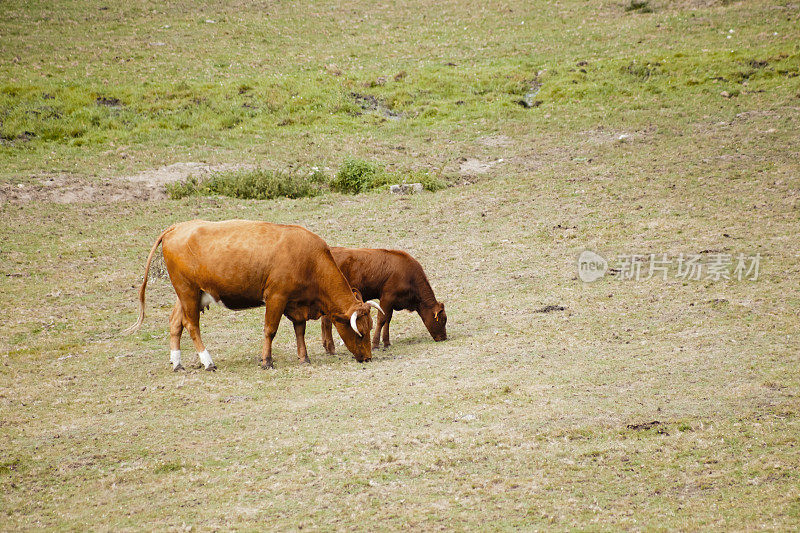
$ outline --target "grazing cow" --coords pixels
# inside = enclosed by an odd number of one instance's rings
[[[372,342],[372,349],[379,347],[382,328],[384,347],[390,347],[389,326],[394,310],[406,310],[418,312],[429,332],[435,341],[446,340],[446,324],[447,318],[443,303],[437,301],[433,291],[420,263],[407,253],[399,250],[373,249],[363,249],[331,247],[334,260],[353,288],[359,291],[364,300],[379,298],[381,307],[385,314],[379,316]],[[331,354],[335,353],[330,320],[323,316],[322,323],[322,342],[327,353]]]
[[[170,345],[173,370],[181,370],[180,341],[184,327],[188,330],[205,370],[216,370],[215,366],[200,336],[199,316],[213,301],[231,309],[242,309],[265,306],[264,344],[261,356],[261,368],[272,368],[272,342],[283,314],[294,323],[299,360],[309,363],[304,337],[306,321],[316,319],[324,314],[332,318],[345,344],[359,362],[371,361],[370,331],[372,327],[369,306],[355,297],[346,279],[336,265],[327,244],[317,235],[300,226],[280,225],[257,221],[235,220],[216,222],[194,220],[173,225],[161,234],[150,251],[139,291],[139,319],[127,332],[136,331],[143,323],[145,290],[151,261],[160,243],[168,273],[178,298],[170,316]]]

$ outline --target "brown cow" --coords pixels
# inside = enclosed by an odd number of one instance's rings
[[[262,369],[272,367],[272,342],[283,314],[294,323],[299,360],[309,363],[304,337],[306,321],[319,318],[323,314],[332,317],[345,344],[359,362],[371,361],[370,331],[372,327],[369,306],[355,297],[347,281],[335,264],[329,248],[320,237],[300,226],[280,225],[257,221],[235,220],[212,222],[194,220],[173,225],[162,233],[152,248],[147,260],[143,281],[139,290],[139,319],[127,332],[136,331],[143,323],[145,290],[151,261],[160,242],[166,267],[178,298],[170,317],[170,345],[173,370],[183,369],[180,359],[180,340],[184,327],[188,330],[205,370],[216,370],[215,366],[200,336],[198,315],[214,301],[231,309],[242,309],[265,306],[264,343],[261,358]]]
[[[446,324],[447,318],[443,303],[437,301],[433,291],[420,263],[407,253],[399,250],[375,249],[363,249],[331,247],[333,258],[353,288],[359,291],[364,300],[378,298],[385,315],[378,314],[378,322],[372,342],[372,349],[379,347],[382,328],[384,347],[390,346],[389,325],[394,310],[406,310],[418,312],[429,332],[435,341],[446,340]],[[335,353],[330,320],[323,316],[322,323],[322,337],[323,345],[327,353],[331,354]]]

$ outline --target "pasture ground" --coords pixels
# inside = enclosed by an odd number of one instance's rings
[[[463,2],[420,3],[322,2],[301,10],[293,3],[228,2],[199,13],[194,3],[134,1],[104,4],[79,2],[5,2],[0,17],[0,270],[0,529],[387,529],[790,530],[800,524],[800,363],[798,275],[800,192],[800,5],[789,2],[660,1],[630,11],[623,2]],[[145,326],[131,338],[118,333],[136,319],[135,296],[147,252],[160,231],[173,221],[195,218],[251,218],[303,224],[332,244],[405,248],[422,262],[449,315],[447,343],[433,343],[416,315],[397,314],[392,324],[393,346],[362,366],[341,348],[337,357],[323,355],[316,323],[306,333],[312,365],[298,365],[292,331],[283,321],[276,343],[275,370],[261,371],[254,362],[261,346],[262,313],[210,310],[200,324],[219,371],[169,372],[166,320],[175,296],[165,279],[150,281]],[[396,172],[431,171],[453,186],[402,198],[380,189],[363,195],[253,201],[218,198],[143,201],[94,193],[67,204],[34,200],[50,179],[89,191],[130,190],[122,177],[180,162],[291,168],[335,165],[350,156],[381,162]],[[758,280],[681,280],[675,272],[641,281],[606,278],[586,285],[577,278],[576,257],[587,248],[610,258],[624,254],[761,254]],[[184,362],[196,357],[185,337]]]

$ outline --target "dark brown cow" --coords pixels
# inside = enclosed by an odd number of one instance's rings
[[[160,243],[168,273],[178,298],[170,316],[170,337],[171,359],[174,370],[182,369],[180,358],[180,340],[184,327],[188,330],[203,365],[208,371],[216,368],[200,336],[199,316],[213,301],[231,309],[242,309],[265,306],[264,343],[261,358],[262,369],[272,367],[272,342],[283,314],[294,323],[299,360],[309,362],[304,337],[306,321],[317,319],[323,314],[332,318],[345,344],[359,362],[369,361],[372,357],[369,336],[372,325],[369,306],[355,297],[347,281],[335,263],[328,246],[320,237],[300,226],[280,225],[257,221],[235,220],[216,222],[195,220],[174,225],[164,231],[155,243],[148,257],[143,281],[139,290],[139,318],[127,332],[136,331],[143,323],[145,290],[151,261]]]
[[[446,340],[446,324],[447,318],[444,308],[444,304],[436,300],[434,293],[420,263],[407,253],[399,250],[375,249],[364,249],[331,247],[333,258],[353,288],[359,291],[364,300],[378,298],[385,315],[378,313],[378,323],[373,336],[372,349],[379,347],[382,328],[384,347],[390,347],[389,326],[394,310],[406,310],[418,312],[429,332],[435,341]],[[331,354],[335,353],[330,320],[323,316],[322,323],[322,337],[323,345],[327,353]]]

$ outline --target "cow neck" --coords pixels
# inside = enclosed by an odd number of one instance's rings
[[[348,312],[353,305],[357,302],[347,281],[330,256],[330,264],[326,260],[327,265],[322,265],[319,274],[319,279],[324,280],[324,283],[320,283],[319,291],[322,303],[328,315],[349,316]]]
[[[420,308],[432,308],[437,302],[434,293],[426,276],[423,272],[417,284],[418,288],[418,294],[420,301]]]

